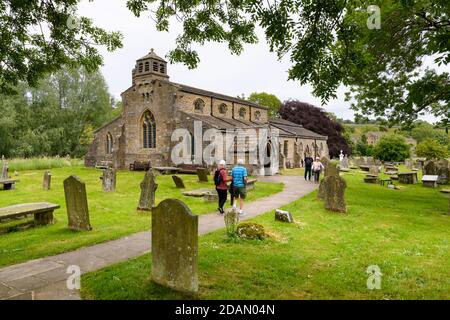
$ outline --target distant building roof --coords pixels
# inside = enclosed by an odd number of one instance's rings
[[[328,137],[316,133],[307,129],[306,129],[302,126],[286,120],[277,118],[273,118],[269,119],[269,124],[273,126],[291,134],[292,135],[299,137],[305,138],[309,138],[321,140],[327,140]]]

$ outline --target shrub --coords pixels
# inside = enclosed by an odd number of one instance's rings
[[[444,146],[439,143],[435,140],[429,138],[422,141],[422,142],[417,145],[416,150],[417,156],[427,158],[428,160],[435,159],[439,159],[446,158],[448,155],[448,149]]]
[[[237,235],[242,238],[249,239],[259,239],[261,240],[265,238],[266,234],[263,226],[259,224],[255,223],[241,223],[237,228]]]
[[[399,162],[404,160],[410,157],[410,147],[407,143],[404,137],[399,135],[387,135],[383,136],[373,149],[373,156],[378,159],[384,161],[394,161]]]

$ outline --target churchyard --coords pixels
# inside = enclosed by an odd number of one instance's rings
[[[69,167],[55,168],[49,170],[51,174],[50,190],[44,189],[43,178],[47,170],[32,170],[18,171],[17,176],[10,170],[9,175],[13,178],[18,180],[14,190],[0,190],[0,208],[25,203],[49,202],[61,206],[54,213],[55,224],[29,228],[21,230],[19,226],[23,224],[24,219],[9,221],[0,224],[1,229],[14,232],[0,233],[0,266],[5,266],[60,253],[70,251],[83,247],[123,237],[140,231],[149,230],[151,226],[151,214],[147,211],[141,211],[137,210],[140,197],[140,185],[144,177],[144,172],[117,171],[116,192],[104,192],[101,178],[104,172],[100,169],[86,168],[74,165]],[[197,175],[179,175],[186,185],[186,189],[177,189],[171,175],[160,175],[155,178],[158,185],[155,201],[156,205],[165,198],[180,198],[197,215],[215,212],[218,205],[214,202],[207,202],[201,198],[183,196],[182,192],[205,188],[213,189],[213,182],[205,183],[199,183]],[[73,175],[78,177],[86,186],[91,231],[76,231],[69,229],[63,181]],[[282,191],[283,183],[272,183],[258,182],[257,186],[249,195],[249,202]]]
[[[411,185],[401,185],[401,189],[390,189],[385,185],[364,183],[364,178],[367,172],[356,169],[340,173],[346,184],[345,198],[347,213],[326,211],[323,201],[314,192],[282,208],[290,212],[296,223],[285,223],[274,220],[275,212],[270,211],[250,221],[263,225],[267,238],[252,240],[229,236],[224,228],[198,238],[198,298],[205,299],[447,299],[450,291],[450,271],[447,264],[450,260],[449,209],[449,196],[439,190],[449,187],[428,188],[419,183]],[[150,253],[141,257],[108,267],[82,276],[81,295],[83,299],[181,299],[192,297],[158,285],[152,282],[152,258]],[[381,274],[381,287],[377,290],[368,290],[368,269],[372,266],[379,267]],[[282,171],[284,175],[301,175],[304,170],[298,169]],[[399,172],[408,172],[407,168],[400,165]]]

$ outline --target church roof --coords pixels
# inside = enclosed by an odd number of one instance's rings
[[[316,133],[307,129],[306,129],[302,126],[286,120],[277,118],[273,118],[268,120],[270,125],[296,136],[297,137],[314,139],[323,140],[327,140],[327,136],[324,136]]]
[[[188,93],[196,94],[204,96],[217,98],[217,99],[229,101],[257,108],[267,110],[268,108],[264,106],[242,99],[222,94],[193,87],[182,84],[177,83],[173,83],[181,88],[180,89],[180,90]]]
[[[233,129],[251,129],[262,128],[267,127],[267,124],[260,124],[254,123],[247,121],[239,120],[231,118],[227,118],[223,117],[219,118],[211,115],[198,114],[194,113],[190,113],[182,111],[178,111],[182,113],[187,117],[190,117],[197,120],[204,122],[215,128],[220,130]]]
[[[151,50],[146,56],[142,57],[139,59],[137,60],[151,59],[158,60],[163,62],[167,62],[166,61],[155,53],[154,54],[154,49],[152,48]]]

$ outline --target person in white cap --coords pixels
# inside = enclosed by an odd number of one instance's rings
[[[225,160],[221,160],[219,163],[217,170],[215,172],[214,176],[214,180],[219,199],[218,202],[218,210],[220,214],[224,214],[224,210],[223,207],[227,200],[227,196],[228,188],[227,182],[232,180],[231,179],[227,173]]]
[[[246,187],[247,181],[247,169],[243,166],[244,162],[242,159],[239,159],[236,166],[232,169],[231,177],[232,175],[233,186],[234,190],[233,191],[236,201],[239,199],[240,210],[239,214],[243,216],[245,214],[243,210],[244,203],[247,193]],[[236,203],[235,201],[232,207],[236,207]]]

